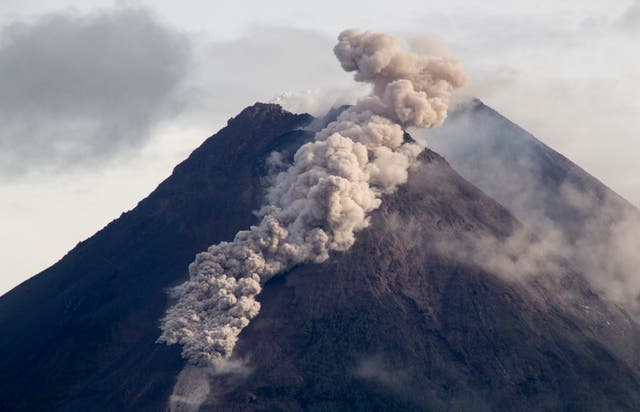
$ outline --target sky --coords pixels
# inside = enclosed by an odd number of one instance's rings
[[[4,0],[0,4],[0,261],[0,295],[58,260],[73,247],[137,204],[171,173],[174,166],[242,109],[258,101],[279,101],[291,108],[318,114],[333,103],[349,102],[363,92],[339,66],[331,51],[337,35],[344,28],[391,32],[409,42],[420,39],[461,60],[470,78],[465,94],[476,96],[590,172],[633,203],[640,206],[640,140],[640,58],[636,49],[640,36],[640,1],[481,1],[396,1],[372,5],[368,2],[324,1],[311,8],[310,3],[280,0],[265,2],[142,1]]]

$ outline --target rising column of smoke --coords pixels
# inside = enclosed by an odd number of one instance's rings
[[[161,323],[163,332],[158,341],[183,346],[183,356],[196,365],[210,365],[231,355],[240,332],[261,309],[256,299],[263,284],[275,275],[301,262],[324,262],[332,251],[346,251],[355,243],[355,234],[369,225],[369,213],[381,206],[381,194],[390,193],[407,180],[408,169],[423,147],[404,141],[404,128],[412,126],[428,128],[438,126],[446,118],[448,100],[454,89],[463,85],[466,77],[457,61],[448,57],[419,55],[402,50],[399,40],[386,34],[348,30],[341,33],[334,51],[345,71],[354,71],[356,81],[373,83],[373,94],[361,99],[315,136],[315,140],[300,147],[296,153],[292,165],[274,177],[266,195],[266,202],[259,212],[260,223],[236,234],[233,242],[222,242],[199,254],[189,268],[190,280],[172,290],[177,302],[168,311]]]

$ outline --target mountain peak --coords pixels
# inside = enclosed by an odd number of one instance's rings
[[[308,114],[297,114],[291,113],[283,109],[281,105],[274,103],[267,103],[257,102],[252,105],[245,108],[237,115],[229,119],[227,123],[228,126],[232,126],[240,124],[246,124],[250,122],[256,126],[260,126],[263,122],[276,119],[287,120],[291,118],[299,118],[301,122],[311,120],[312,116]]]

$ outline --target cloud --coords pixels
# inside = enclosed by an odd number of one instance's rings
[[[190,42],[186,36],[164,25],[145,9],[117,8],[84,14],[65,12],[47,14],[29,22],[12,22],[1,29],[0,54],[0,176],[14,178],[29,172],[59,170],[103,163],[125,150],[140,146],[149,138],[150,132],[163,116],[179,108],[178,88],[187,71],[190,54]]]
[[[45,174],[94,169],[126,154],[138,154],[141,147],[157,138],[169,124],[176,130],[197,130],[199,135],[206,136],[232,114],[257,101],[271,101],[278,98],[292,109],[320,113],[334,104],[350,103],[366,88],[354,87],[349,75],[339,68],[331,51],[333,40],[325,34],[310,30],[263,26],[255,26],[235,38],[218,40],[205,35],[179,31],[165,24],[147,9],[121,7],[86,13],[59,11],[28,20],[9,23],[0,29],[0,182],[25,181],[31,175],[39,179]],[[171,144],[186,152],[193,148],[193,138]]]
[[[640,31],[640,1],[635,0],[626,11],[625,11],[617,22],[617,26],[621,29],[635,32]]]
[[[317,90],[332,90],[336,97],[352,95],[353,85],[349,75],[343,72],[335,62],[335,58],[331,52],[333,45],[333,39],[327,35],[311,30],[256,25],[234,39],[216,40],[201,38],[197,40],[196,63],[189,83],[199,92],[194,96],[200,109],[199,113],[193,113],[194,118],[201,119],[209,118],[214,114],[223,114],[237,113],[245,107],[257,101],[265,102],[271,101],[286,92],[297,95],[303,94],[302,90],[310,90],[310,94],[318,94]]]

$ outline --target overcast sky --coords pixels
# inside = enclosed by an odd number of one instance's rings
[[[445,43],[449,53],[459,58],[471,77],[466,93],[475,95],[589,171],[635,204],[640,204],[640,140],[640,58],[637,51],[640,38],[640,1],[489,1],[395,1],[372,6],[365,2],[325,1],[314,6],[293,0],[260,2],[142,1],[3,0],[0,4],[0,230],[0,294],[54,263],[74,246],[135,205],[170,174],[172,167],[243,108],[257,101],[270,101],[287,92],[280,100],[312,111],[362,92],[340,68],[331,52],[335,37],[345,27],[388,31],[407,39],[426,34]]]

